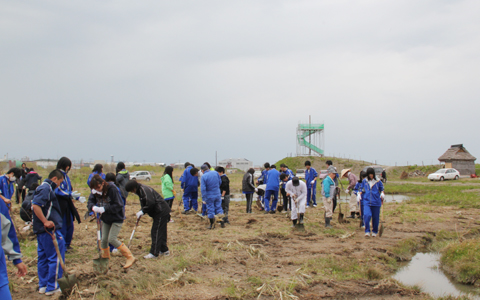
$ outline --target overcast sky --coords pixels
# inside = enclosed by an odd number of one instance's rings
[[[0,91],[2,122],[0,154],[13,157],[93,159],[135,161],[178,162],[214,162],[216,150],[219,158],[244,157],[259,165],[266,161],[274,162],[296,151],[296,127],[299,122],[307,123],[310,114],[314,123],[325,123],[325,154],[373,160],[383,164],[432,163],[452,144],[461,143],[475,156],[480,157],[480,141],[477,134],[480,101],[480,4],[478,0],[456,1],[257,1],[0,1]]]

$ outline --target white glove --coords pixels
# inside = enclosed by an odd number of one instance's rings
[[[78,192],[77,191],[73,191],[75,192],[71,192],[73,193],[71,194],[74,199],[76,199],[82,195]]]
[[[360,202],[361,198],[361,194],[359,192],[357,195],[357,202]]]
[[[136,213],[136,215],[137,219],[138,219],[145,214],[144,213],[141,209],[140,211]]]
[[[315,182],[315,180],[312,180],[311,182],[312,186]]]
[[[346,189],[345,192],[347,194],[351,191],[348,189]]]
[[[99,207],[95,206],[92,208],[92,212],[93,211],[96,213],[103,214],[105,211],[104,207]]]
[[[255,192],[258,192],[258,188],[255,188]]]
[[[385,199],[385,195],[383,191],[382,191],[380,195],[381,199],[384,200]]]
[[[78,200],[79,201],[82,203],[83,203],[87,200],[86,199],[85,197],[79,197]]]

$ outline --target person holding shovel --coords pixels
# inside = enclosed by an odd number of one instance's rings
[[[125,187],[127,192],[137,194],[140,200],[141,210],[136,213],[137,219],[141,218],[144,214],[148,214],[153,220],[151,231],[151,237],[152,241],[151,246],[150,253],[143,258],[148,259],[156,258],[160,255],[168,256],[170,253],[167,244],[167,228],[170,218],[170,213],[171,211],[169,205],[164,200],[160,194],[150,187],[139,183],[135,180],[129,180]]]
[[[378,233],[379,222],[380,214],[380,209],[385,197],[384,192],[384,187],[382,182],[376,180],[375,176],[375,172],[373,168],[368,168],[366,174],[366,178],[362,182],[363,191],[359,191],[358,193],[363,201],[364,212],[365,232],[365,236],[369,237],[371,232],[371,236],[375,238]],[[370,220],[372,220],[372,231],[370,228]]]
[[[357,198],[356,194],[352,192],[356,185],[358,181],[356,175],[351,172],[351,169],[342,169],[340,179],[344,177],[347,177],[349,181],[349,185],[345,191],[346,194],[350,195],[349,206],[350,211],[351,215],[346,218],[350,218],[354,219],[358,214],[359,216],[359,211],[357,203]]]
[[[291,211],[291,204],[289,196],[287,196],[286,188],[286,184],[283,180],[280,190],[283,200],[283,209],[286,213],[287,212],[289,208]],[[282,174],[286,174],[288,178],[287,182],[290,180],[292,180],[294,176],[292,171],[289,169],[287,165],[283,164],[280,165],[281,172]]]
[[[128,248],[121,242],[117,238],[120,231],[123,225],[124,219],[124,204],[119,190],[113,182],[107,182],[97,174],[96,174],[91,178],[90,185],[93,197],[89,197],[87,209],[99,214],[102,222],[101,257],[108,259],[110,258],[110,250],[108,245],[109,243],[119,250],[127,260],[123,268],[126,269],[132,266],[135,261],[134,257]]]
[[[332,168],[327,169],[328,175],[323,181],[322,184],[322,191],[323,201],[325,212],[325,227],[327,228],[332,227],[330,223],[333,215],[333,198],[335,191],[336,187],[334,181],[335,176],[336,178],[336,171]]]
[[[60,205],[54,192],[57,187],[61,185],[64,180],[64,173],[57,169],[51,172],[48,177],[35,191],[34,197],[32,202],[33,210],[33,230],[37,237],[37,245],[38,261],[37,266],[39,282],[39,294],[52,295],[61,291],[58,284],[57,279],[61,278],[63,274],[63,270],[60,266],[58,257],[50,233],[56,238],[61,256],[65,259],[65,241],[61,232],[62,226],[62,215]]]
[[[311,167],[311,162],[309,161],[305,161],[304,165],[306,169],[305,174],[305,178],[307,189],[307,208],[309,208],[311,203],[313,207],[317,207],[316,198],[316,182],[318,178],[318,174],[316,170],[315,169]]]
[[[15,182],[21,175],[21,170],[18,168],[11,168],[5,175],[1,176],[0,177],[0,197],[7,206],[9,209],[11,206],[11,200],[14,195],[15,189],[14,184],[15,186]]]
[[[304,216],[306,207],[307,191],[307,187],[304,181],[300,181],[298,177],[293,177],[292,180],[289,180],[289,176],[286,174],[282,174],[281,178],[283,182],[287,182],[285,188],[287,194],[291,199],[291,217],[293,224],[293,228],[297,223],[297,219],[299,224],[304,224]]]

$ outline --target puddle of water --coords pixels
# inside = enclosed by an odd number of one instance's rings
[[[400,269],[393,277],[393,278],[406,285],[411,286],[416,285],[421,287],[422,291],[430,294],[435,297],[439,297],[451,295],[456,297],[469,295],[469,299],[480,299],[480,296],[473,286],[460,284],[453,281],[443,273],[439,266],[439,261],[440,255],[435,253],[417,253],[408,264],[408,265]]]
[[[385,197],[386,202],[397,202],[399,203],[410,199],[411,198],[405,195],[400,195],[386,194]]]

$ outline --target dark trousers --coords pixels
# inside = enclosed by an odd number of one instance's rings
[[[223,210],[226,217],[228,217],[230,201],[230,195],[225,195],[223,200],[222,201],[222,210]]]
[[[151,236],[152,242],[151,246],[150,253],[157,256],[161,253],[159,252],[165,252],[169,250],[167,246],[167,226],[170,219],[169,215],[164,215],[158,214],[153,218],[153,222],[151,230]]]
[[[246,213],[250,213],[252,212],[252,208],[253,196],[255,194],[252,193],[248,193],[250,194],[245,194],[246,198],[247,205],[246,208]]]
[[[175,199],[171,199],[169,200],[165,200],[165,203],[166,201],[169,206],[171,210],[173,205],[173,200]]]
[[[70,223],[67,222],[67,216],[66,213],[63,217],[63,222],[62,227],[60,230],[65,242],[65,248],[70,250],[70,246],[73,238],[74,228],[74,218],[72,214],[70,217]]]
[[[290,198],[291,197],[287,196],[286,190],[283,188],[280,189],[283,201],[283,210],[286,211],[289,209],[291,210],[291,205]]]

